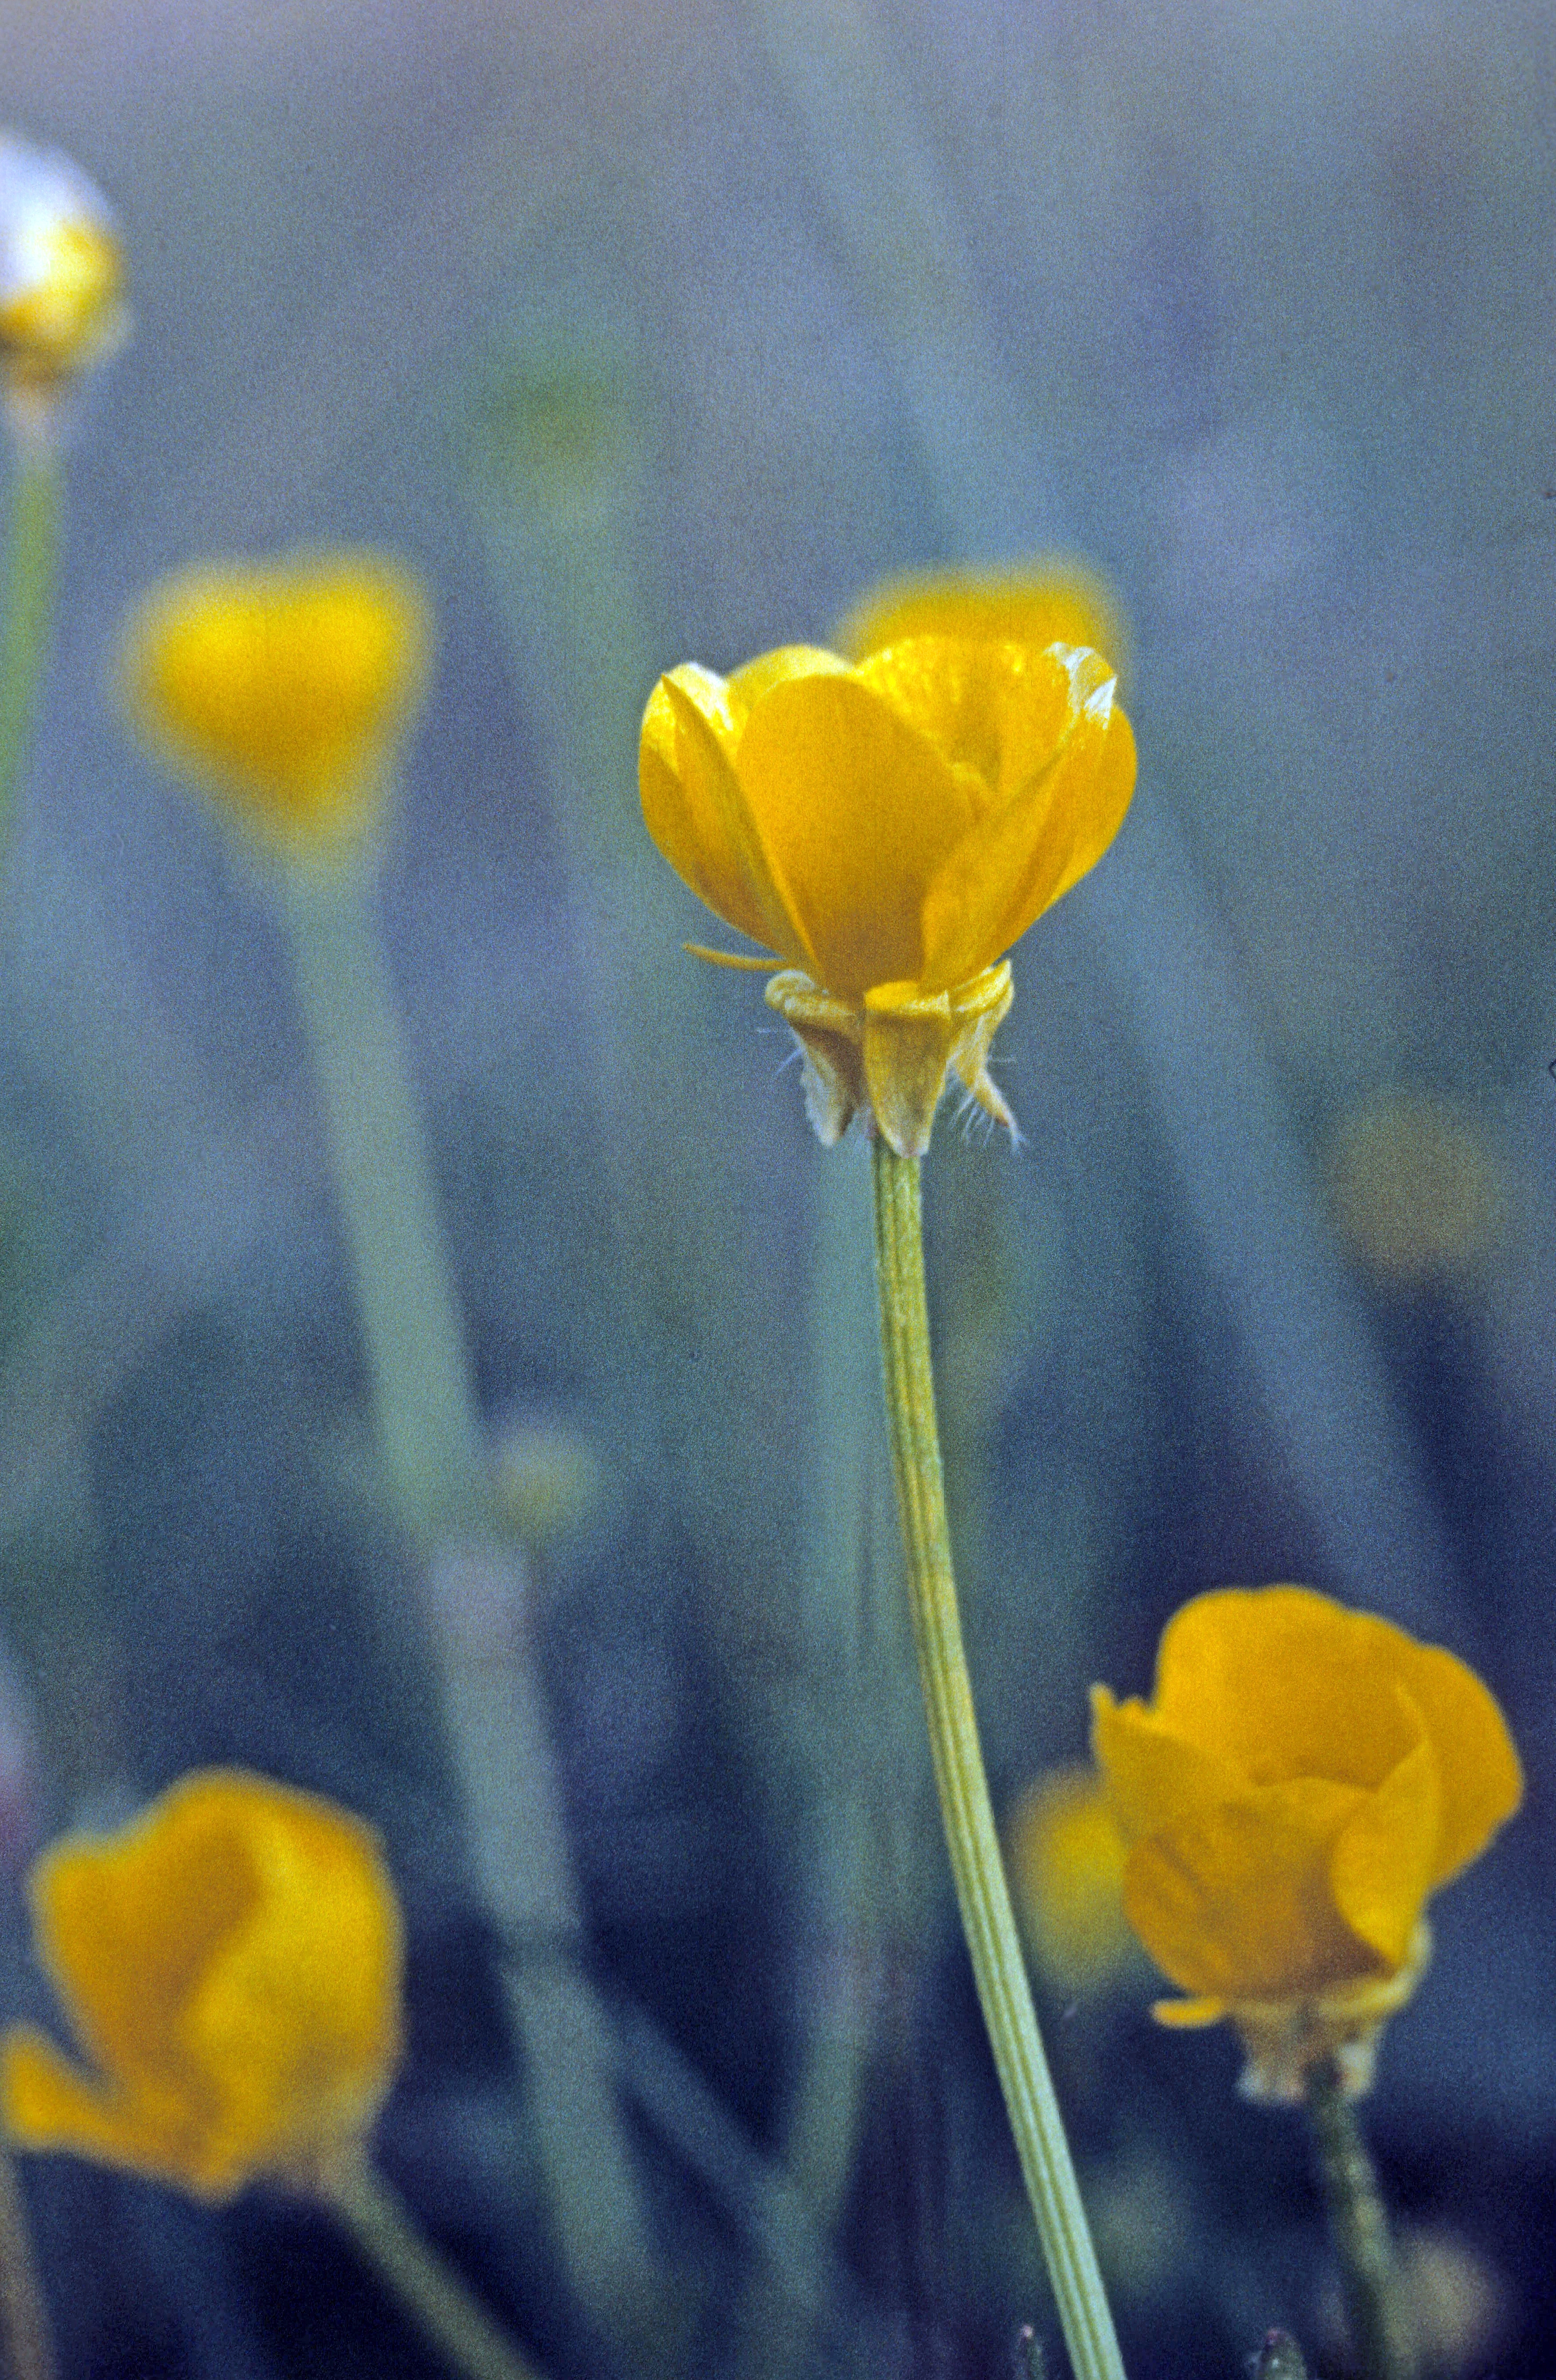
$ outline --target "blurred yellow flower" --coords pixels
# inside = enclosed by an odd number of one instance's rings
[[[1344,1117],[1329,1151],[1329,1183],[1336,1226],[1361,1263],[1379,1278],[1402,1286],[1474,1275],[1506,1235],[1509,1202],[1504,1176],[1481,1134],[1443,1103],[1422,1094],[1380,1093]]]
[[[47,406],[75,377],[118,345],[126,328],[122,258],[112,214],[101,194],[69,158],[0,131],[0,369],[12,407]]]
[[[1035,1782],[1021,1797],[1005,1833],[1012,1891],[1033,1960],[1055,1990],[1077,1995],[1103,1987],[1134,1964],[1139,1955],[1124,1911],[1124,1845],[1112,1809],[1095,1769],[1078,1764],[1053,1771]]]
[[[998,570],[957,566],[907,573],[878,583],[844,616],[832,639],[837,650],[854,662],[909,638],[934,635],[980,642],[1010,642],[1043,650],[1054,643],[1092,649],[1106,657],[1122,680],[1126,658],[1124,622],[1100,576],[1066,556],[1049,554],[1019,568]]]
[[[179,2185],[203,2198],[225,2199],[262,2176],[310,2190],[359,2152],[389,2089],[401,2052],[401,1925],[395,1897],[373,1830],[335,1804],[237,1769],[191,1773],[115,1835],[65,1837],[39,1860],[29,1881],[37,1948],[91,2066],[77,2066],[34,2026],[12,2025],[0,2045],[0,2099],[8,2137],[20,2147],[68,2151]]]
[[[129,718],[166,764],[213,795],[261,840],[295,856],[343,852],[364,842],[381,819],[399,741],[425,690],[430,646],[429,606],[419,578],[385,555],[346,551],[316,552],[269,565],[196,566],[165,579],[142,597],[128,621],[121,651],[121,689]]]
[[[991,1116],[1012,1123],[986,1066],[992,1038],[1013,998],[1006,950],[1101,856],[1121,825],[1135,783],[1135,747],[1109,666],[1090,649],[913,637],[852,666],[830,651],[793,646],[760,657],[727,679],[690,663],[662,676],[644,714],[639,785],[647,827],[662,853],[692,891],[730,926],[788,964],[768,985],[767,1001],[792,1026],[804,1054],[808,1109],[821,1140],[833,1144],[856,1114],[866,1115],[899,1156],[921,1155],[948,1075],[953,1073]]]
[[[1117,1704],[1105,1686],[1093,1688],[1093,1745],[1125,1844],[1124,1912],[1157,1964],[1190,1998],[1158,2004],[1159,2019],[1181,2026],[1233,2019],[1249,2054],[1244,2086],[1254,2096],[1296,2097],[1315,2065],[1334,2058],[1351,2092],[1368,2087],[1380,2024],[1412,1994],[1430,1950],[1424,1911],[1428,1897],[1478,1854],[1522,1800],[1521,1767],[1500,1707],[1487,1687],[1454,1655],[1301,1586],[1209,1592],[1182,1608],[1162,1633],[1152,1701]]]

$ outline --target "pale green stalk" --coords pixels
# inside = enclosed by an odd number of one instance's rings
[[[512,1940],[578,1941],[583,1925],[532,1648],[522,1554],[501,1528],[435,1186],[414,1100],[367,871],[296,868],[285,880],[298,1002],[308,1031],[357,1288],[382,1457],[402,1521],[428,1570],[430,1619],[449,1735],[466,1799],[480,1888],[495,1920]],[[571,2279],[581,2301],[607,2332],[635,2332],[652,2319],[656,2282],[631,2155],[621,2125],[606,2018],[589,1978],[573,1960],[556,1958],[507,1969],[510,2007],[524,2051],[538,2154]]]
[[[57,564],[60,503],[60,471],[52,441],[18,438],[14,443],[4,620],[0,625],[0,837],[10,832],[18,782],[30,750],[38,691],[48,654]]]
[[[981,1753],[961,1632],[952,1560],[935,1412],[921,1232],[919,1160],[899,1158],[879,1138],[874,1145],[875,1231],[885,1397],[912,1614],[934,1766],[958,1904],[995,2062],[1076,2380],[1123,2380],[1123,2365],[1040,2037],[1007,1887]]]
[[[426,2338],[467,2380],[536,2380],[535,2369],[504,2338],[458,2277],[430,2245],[383,2180],[362,2159],[328,2176],[322,2186],[323,2198]]]

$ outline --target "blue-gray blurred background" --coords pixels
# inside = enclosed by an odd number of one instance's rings
[[[1087,556],[1118,599],[1140,791],[1115,851],[1018,952],[1000,1078],[1027,1136],[1015,1154],[944,1117],[926,1173],[954,1522],[996,1799],[1085,1748],[1086,1686],[1144,1692],[1163,1620],[1221,1584],[1309,1581],[1471,1659],[1510,1716],[1529,1779],[1525,1814],[1439,1910],[1434,1973],[1392,2030],[1366,2120],[1439,2301],[1437,2370],[1545,2370],[1556,2216],[1556,19],[1542,0],[9,0],[0,114],[69,150],[118,209],[135,338],[91,393],[69,456],[63,589],[37,744],[10,859],[0,991],[0,1585],[15,2005],[45,2004],[29,1964],[19,1885],[28,1858],[58,1828],[235,1759],[339,1795],[384,1829],[407,1910],[413,2044],[381,2154],[429,2225],[556,2374],[610,2367],[490,2138],[492,2110],[523,2098],[497,1977],[503,1957],[470,1881],[458,1801],[423,1682],[383,1593],[407,1567],[375,1488],[349,1276],[283,943],[262,885],[211,817],[132,747],[114,707],[111,656],[124,608],[156,574],[316,540],[382,544],[425,574],[440,620],[435,686],[409,753],[381,913],[431,1138],[485,1415],[508,1451],[531,1540],[534,1625],[586,1908],[584,1956],[619,2027],[634,2149],[680,2301],[687,2368],[1000,2374],[1019,2323],[1053,2330],[958,1946],[905,1658],[875,1422],[862,1156],[811,1140],[759,984],[695,966],[680,939],[707,929],[636,821],[635,723],[655,673],[812,640],[883,572],[962,557]],[[1234,2046],[1149,2023],[1149,1979],[1048,2008],[1133,2370],[1233,2373],[1270,2321],[1344,2371],[1306,2150],[1296,2123],[1234,2096]],[[28,2174],[68,2375],[432,2368],[325,2227],[276,2202],[201,2214],[150,2185],[40,2159]],[[813,2223],[781,2195],[818,2056],[833,2056],[833,2134]]]

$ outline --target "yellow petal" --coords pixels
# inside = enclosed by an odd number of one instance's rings
[[[1493,1694],[1466,1664],[1444,1648],[1421,1644],[1380,1620],[1367,1617],[1367,1625],[1392,1639],[1399,1681],[1420,1714],[1432,1745],[1440,1781],[1440,1827],[1431,1866],[1432,1889],[1451,1877],[1484,1850],[1493,1834],[1519,1808],[1523,1796],[1523,1770],[1504,1718]]]
[[[199,1793],[176,1807],[176,1824],[167,1825],[165,1801],[112,1838],[66,1837],[39,1858],[29,1880],[37,1954],[71,2014],[73,2030],[84,2049],[104,2072],[136,2082],[183,2069],[186,2087],[201,2087],[188,2067],[177,2035],[182,2011],[202,1971],[252,1903],[258,1888],[241,1829],[219,1798]]]
[[[816,673],[774,685],[754,704],[740,741],[735,766],[749,814],[787,889],[791,908],[815,953],[808,970],[821,987],[840,998],[857,1001],[873,986],[921,978],[921,910],[925,885],[971,821],[968,802],[943,756],[878,692],[852,676]]]
[[[1227,2004],[1219,1998],[1191,1998],[1173,2000],[1160,2000],[1152,2003],[1151,2013],[1156,2022],[1170,2029],[1203,2029],[1222,2021],[1228,2013]]]
[[[373,1831],[332,1803],[237,1770],[192,1775],[116,1836],[65,1839],[37,1866],[31,1883],[39,1952],[102,2079],[81,2073],[24,2034],[13,2067],[27,2138],[41,2145],[51,2124],[55,2143],[179,2180],[200,2192],[225,2192],[261,2173],[282,2171],[304,2180],[369,2126],[389,2086],[400,2050],[400,1921]]]
[[[131,721],[169,765],[236,808],[247,825],[290,843],[326,843],[362,833],[379,815],[394,748],[425,686],[431,638],[427,601],[415,577],[384,556],[341,552],[269,566],[201,567],[169,577],[142,599],[127,624],[121,654],[121,691]]]
[[[149,2093],[131,2098],[100,2083],[65,2058],[52,2041],[33,2026],[9,2027],[0,2046],[0,2117],[9,2140],[20,2148],[74,2154],[196,2190],[199,2194],[220,2197],[231,2194],[248,2178],[210,2148],[208,2130],[176,2095]]]
[[[1419,1740],[1343,1827],[1335,1843],[1330,1872],[1335,1904],[1347,1925],[1393,1970],[1403,1964],[1432,1886],[1441,1798],[1437,1757],[1417,1712],[1411,1712]]]
[[[726,923],[771,951],[803,963],[806,955],[772,877],[772,867],[735,773],[732,758],[739,732],[723,680],[694,664],[660,678],[645,711],[639,750],[639,791],[645,822],[655,845],[689,889]]]
[[[1092,1687],[1092,1752],[1104,1779],[1111,1805],[1126,1842],[1131,1843],[1186,1810],[1224,1799],[1235,1791],[1241,1780],[1234,1767],[1169,1730],[1137,1697],[1118,1705],[1107,1687]]]
[[[788,646],[765,652],[733,672],[725,682],[730,711],[741,727],[758,699],[777,685],[804,676],[848,674],[848,663],[836,651],[808,646]]]
[[[963,568],[911,573],[884,581],[869,592],[841,624],[834,640],[839,651],[857,659],[911,638],[932,636],[1025,645],[1040,650],[1055,643],[1095,649],[1120,668],[1124,661],[1123,625],[1100,577],[1064,556],[1041,556],[1021,569],[989,571]]]
[[[250,1916],[210,1962],[187,2009],[180,2033],[194,2062],[220,2083],[223,2129],[237,2154],[262,2169],[309,2168],[334,2143],[367,2131],[383,2101],[400,2054],[398,1979],[402,1954],[398,1910],[385,1888],[371,1832],[339,1810],[298,1801],[254,1825],[249,1843],[261,1887]]]
[[[1381,1961],[1346,1925],[1335,1905],[1330,1864],[1337,1838],[1364,1799],[1358,1790],[1312,1778],[1248,1791],[1236,1799],[1192,1810],[1133,1846],[1125,1871],[1125,1913],[1152,1957],[1178,1987],[1193,1995],[1230,2001],[1313,1998],[1328,1985],[1376,1972]]]
[[[1096,654],[1055,647],[1043,655],[1027,657],[1027,696],[1005,723],[1006,747],[1002,756],[1002,783],[1016,789],[979,820],[936,870],[922,908],[925,960],[920,978],[928,987],[964,980],[1012,948],[1033,922],[1090,868],[1112,843],[1129,806],[1136,780],[1136,754],[1130,723],[1114,699],[1114,684]],[[1049,725],[1062,697],[1057,733]],[[1045,678],[1052,704],[1039,698]]]
[[[1369,1789],[1378,1788],[1414,1746],[1418,1730],[1395,1688],[1409,1682],[1403,1657],[1415,1648],[1402,1632],[1305,1587],[1282,1585],[1256,1590],[1224,1589],[1196,1597],[1173,1617],[1161,1641],[1153,1709],[1164,1727],[1231,1764],[1243,1778],[1258,1784],[1317,1775]]]

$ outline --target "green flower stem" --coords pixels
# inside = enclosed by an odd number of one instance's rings
[[[428,1152],[413,1097],[384,954],[372,913],[373,880],[364,871],[296,869],[285,880],[298,995],[311,1050],[344,1226],[351,1252],[381,1453],[402,1521],[426,1569],[428,1618],[448,1732],[466,1801],[479,1884],[498,1926],[514,1940],[574,1941],[583,1929],[545,1714],[528,1628],[529,1586],[519,1548],[504,1537]],[[509,1973],[509,2010],[526,2053],[536,2146],[571,2279],[589,2313],[606,2331],[639,2330],[656,2301],[654,2269],[629,2146],[622,2131],[606,2015],[586,1973],[564,1958]]]
[[[42,442],[15,443],[4,617],[0,629],[0,836],[9,832],[18,783],[29,750],[38,689],[47,656],[57,563],[60,503],[60,473],[55,453]]]
[[[55,2380],[57,2369],[47,2311],[34,2257],[25,2202],[14,2162],[7,2149],[0,2145],[0,2356],[9,2380]]]
[[[874,1145],[875,1232],[885,1396],[912,1613],[934,1766],[957,1898],[981,2006],[1076,2380],[1124,2380],[1122,2361],[1040,2038],[1000,1854],[962,1639],[948,1532],[935,1411],[922,1246],[919,1160],[899,1158],[879,1138]]]
[[[323,2198],[424,2335],[468,2380],[536,2380],[535,2369],[502,2336],[456,2276],[426,2240],[395,2193],[364,2159],[333,2173],[324,2183]]]
[[[1308,2080],[1306,2103],[1318,2150],[1320,2173],[1353,2339],[1366,2380],[1416,2380],[1420,2359],[1391,2240],[1376,2173],[1359,2130],[1352,2101],[1346,2097],[1332,2064],[1315,2069]]]

